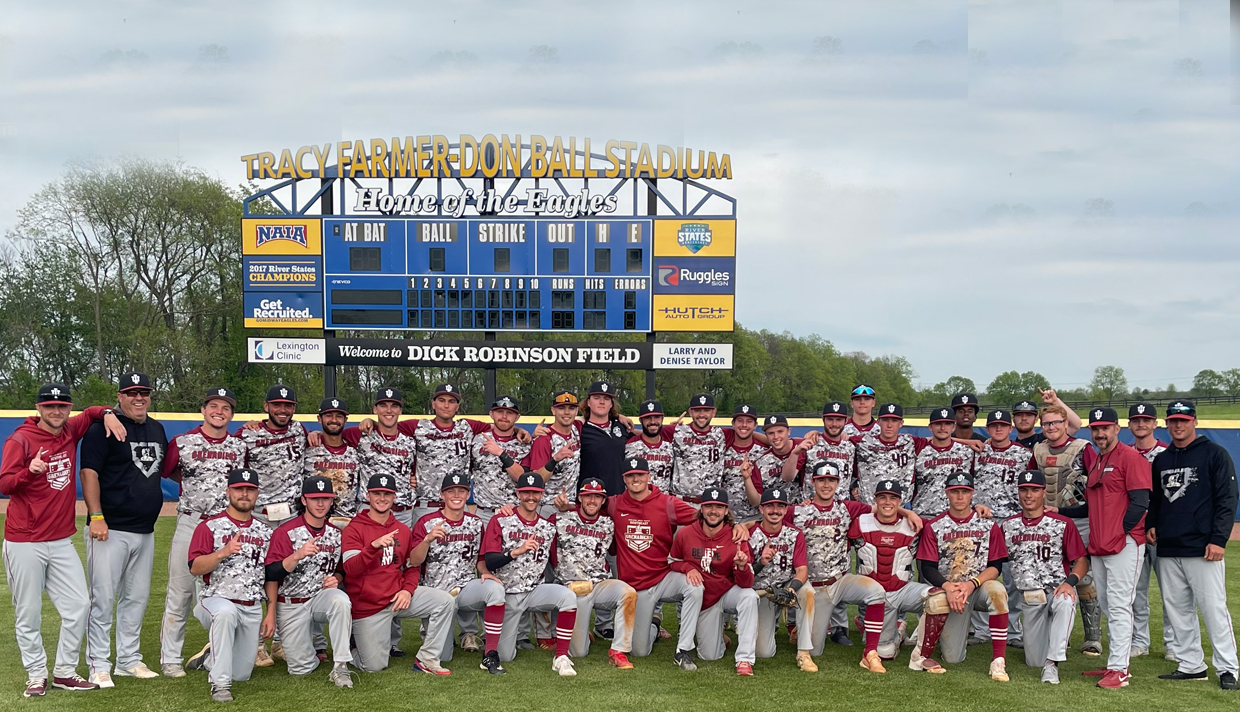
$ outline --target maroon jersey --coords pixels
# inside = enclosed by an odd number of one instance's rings
[[[733,543],[733,528],[725,523],[714,536],[706,536],[700,523],[681,528],[676,534],[671,551],[671,569],[685,574],[694,569],[702,574],[704,589],[702,610],[708,609],[720,600],[734,585],[746,588],[753,587],[752,553],[747,542]],[[736,568],[734,561],[738,549],[746,554],[748,561],[742,568]]]
[[[964,582],[981,574],[991,562],[1001,562],[1009,556],[1000,526],[992,520],[982,518],[972,511],[965,519],[957,519],[947,512],[925,523],[918,547],[917,559],[934,562],[945,579],[950,582]]]
[[[884,524],[872,513],[866,513],[853,520],[849,533],[850,538],[857,543],[857,573],[874,579],[888,591],[897,591],[914,578],[914,563],[917,544],[917,535],[905,517],[899,515],[895,523]]]
[[[273,534],[264,564],[268,565],[287,558],[309,541],[317,539],[318,552],[299,561],[280,583],[277,595],[288,598],[309,598],[323,589],[323,582],[326,577],[334,574],[339,566],[342,549],[342,531],[328,521],[322,528],[313,528],[302,515],[290,520],[279,526]]]
[[[673,464],[675,455],[674,446],[670,438],[659,436],[654,443],[647,442],[639,435],[630,438],[625,447],[625,457],[629,458],[638,456],[643,457],[647,460],[651,476],[651,484],[665,492],[670,491]]]
[[[515,558],[498,570],[491,572],[503,583],[506,593],[515,594],[528,593],[542,583],[550,556],[550,552],[556,533],[555,524],[537,514],[533,520],[525,520],[518,509],[508,516],[494,516],[488,524],[483,538],[482,551],[484,555],[488,553],[508,553],[532,537],[537,543],[535,549]]]

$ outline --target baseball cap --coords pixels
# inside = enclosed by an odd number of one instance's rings
[[[959,393],[952,398],[951,407],[954,409],[961,407],[973,407],[976,409],[978,406],[978,402],[977,397],[973,394],[965,392],[967,393]]]
[[[663,407],[660,401],[656,400],[648,400],[641,403],[639,407],[639,418],[654,415],[664,415]]]
[[[747,404],[739,404],[734,408],[733,419],[739,416],[748,416],[757,419],[757,410],[754,406]]]
[[[647,461],[644,457],[638,456],[626,458],[624,465],[625,469],[621,475],[626,475],[632,473],[649,473],[649,466]]]
[[[296,395],[293,389],[281,384],[276,384],[268,389],[265,398],[265,402],[282,402],[297,403]]]
[[[962,471],[958,471],[950,474],[946,480],[945,489],[966,488],[971,490],[974,489],[974,482],[973,478],[969,473]]]
[[[520,411],[518,403],[513,397],[505,395],[498,398],[490,405],[490,410],[503,409],[512,411],[515,413],[519,413]]]
[[[301,488],[301,495],[305,497],[314,498],[318,498],[335,497],[335,492],[331,480],[325,476],[319,475],[314,475],[304,479]]]
[[[153,390],[149,378],[146,373],[136,372],[131,372],[120,375],[119,382],[118,392],[126,392],[132,390]]]
[[[881,406],[877,418],[903,418],[903,411],[902,406],[896,403],[886,403]]]
[[[997,409],[987,414],[987,425],[998,423],[1011,425],[1012,423],[1011,413],[1001,409]]]
[[[578,492],[581,494],[596,494],[606,496],[606,491],[602,480],[595,478],[587,478],[580,483]]]
[[[847,407],[843,402],[832,400],[834,401],[829,401],[824,405],[822,413],[823,416],[833,415],[843,417],[847,417],[848,411]]]
[[[703,492],[701,499],[701,504],[714,503],[719,504],[728,505],[728,496],[726,491],[722,488],[709,488]]]
[[[1023,400],[1013,406],[1012,411],[1013,414],[1020,413],[1038,413],[1039,411],[1038,407],[1032,402],[1027,400]]]
[[[763,430],[776,426],[790,427],[787,419],[785,416],[772,414],[765,417],[763,421]]]
[[[1166,415],[1166,419],[1170,420],[1175,419],[1191,419],[1196,417],[1196,412],[1195,405],[1191,400],[1181,399],[1172,402],[1167,406]]]
[[[36,398],[36,403],[41,404],[61,404],[72,405],[72,398],[68,387],[60,383],[53,382],[42,385],[39,389]]]
[[[319,416],[331,412],[340,412],[347,416],[349,412],[344,401],[337,398],[326,398],[321,401],[318,412]]]
[[[695,395],[690,399],[689,408],[714,408],[715,406],[713,395],[706,393],[700,393]]]
[[[370,476],[366,488],[368,492],[374,491],[396,493],[395,487],[396,483],[395,479],[391,476],[380,474]]]
[[[850,398],[851,399],[862,397],[876,397],[876,392],[873,387],[865,384],[859,384],[851,391]]]
[[[231,470],[227,477],[227,488],[242,487],[249,487],[258,488],[259,477],[252,469],[244,468]]]
[[[821,460],[809,465],[810,479],[833,478],[839,480],[841,476],[838,466],[826,460]]]
[[[206,393],[203,400],[204,405],[208,403],[212,400],[219,399],[228,402],[231,406],[236,407],[237,402],[232,391],[226,388],[220,387],[209,389]]]
[[[458,388],[454,385],[445,383],[436,386],[432,394],[432,400],[436,397],[442,394],[455,397],[459,404],[461,397]]]
[[[592,383],[588,391],[588,395],[592,395],[599,394],[614,398],[615,388],[608,382],[604,380],[600,380]]]
[[[1045,475],[1039,470],[1029,470],[1021,473],[1018,477],[1018,488],[1024,487],[1037,488],[1046,488]]]
[[[764,505],[771,503],[777,503],[788,504],[788,487],[772,487],[764,490],[762,494],[760,504]]]
[[[929,422],[931,423],[947,421],[954,423],[954,413],[947,408],[936,408],[931,412]]]
[[[1157,415],[1155,406],[1147,402],[1142,402],[1130,406],[1128,416],[1130,420],[1134,418],[1147,418],[1156,419]]]
[[[542,477],[535,472],[527,472],[519,477],[516,483],[516,491],[543,491],[545,488]]]
[[[374,402],[376,404],[387,401],[391,401],[403,405],[403,395],[398,388],[390,387],[382,387],[377,390]]]
[[[578,398],[573,392],[565,390],[555,391],[553,395],[553,406],[558,405],[578,405]]]
[[[1118,423],[1118,416],[1115,410],[1109,407],[1100,407],[1089,410],[1089,427],[1104,425],[1114,425]]]
[[[463,487],[467,489],[471,488],[471,481],[469,475],[458,473],[452,473],[445,476],[442,480],[440,490],[441,492],[452,487]]]
[[[882,480],[877,483],[875,490],[875,495],[883,493],[894,494],[902,499],[904,495],[904,489],[901,483],[897,481],[888,479],[890,480]]]

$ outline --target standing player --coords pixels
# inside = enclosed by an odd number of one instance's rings
[[[1024,447],[1031,449],[1038,443],[1047,439],[1044,432],[1035,432],[1034,427],[1037,421],[1038,407],[1026,399],[1013,407],[1014,426],[1018,437],[1014,440]],[[1068,434],[1075,434],[1081,429],[1082,422],[1079,416],[1060,399],[1054,389],[1045,389],[1038,388],[1043,405],[1055,405],[1062,409],[1066,415],[1066,426]]]
[[[548,517],[556,511],[554,500],[557,495],[564,494],[570,503],[575,501],[575,489],[581,469],[582,436],[575,421],[578,409],[576,396],[569,391],[560,391],[553,395],[552,409],[554,421],[546,433],[536,436],[523,464],[545,481],[544,501],[540,505],[540,516]],[[612,397],[606,396],[605,400],[610,403]]]
[[[768,442],[765,454],[758,460],[756,467],[761,477],[761,486],[750,501],[756,505],[760,499],[761,489],[782,483],[791,483],[799,477],[806,464],[806,454],[817,441],[817,433],[812,431],[804,439],[791,437],[790,426],[785,416],[771,415],[764,419],[763,431]]]
[[[768,450],[753,437],[757,422],[756,411],[751,405],[741,404],[736,407],[732,422],[733,437],[724,450],[723,459],[724,467],[722,485],[729,497],[731,513],[736,520],[744,523],[759,519],[761,515],[756,504],[750,498],[750,491],[756,487],[753,476],[756,464],[762,461]]]
[[[294,419],[297,402],[293,389],[277,383],[267,391],[264,407],[268,417],[260,422],[249,423],[235,434],[246,443],[246,466],[256,471],[260,477],[260,497],[253,515],[273,529],[294,516],[293,509],[303,477],[303,458],[306,446],[306,429]],[[272,664],[263,650],[256,665],[265,666]]]
[[[303,477],[319,476],[325,478],[332,483],[335,496],[332,516],[337,526],[345,526],[358,512],[359,475],[361,455],[357,447],[346,440],[343,434],[349,415],[343,400],[328,397],[320,403],[318,418],[322,432],[316,444],[305,450]]]
[[[890,480],[898,483],[911,500],[914,484],[914,468],[916,453],[916,442],[913,436],[900,433],[903,422],[903,407],[895,403],[886,403],[879,409],[877,433],[872,429],[864,435],[851,436],[851,441],[856,447],[857,500],[866,504],[873,504],[875,488],[878,482]]]
[[[492,421],[489,431],[474,435],[471,447],[471,468],[475,514],[481,518],[482,528],[486,526],[499,508],[516,505],[515,481],[524,471],[521,462],[530,454],[531,444],[518,439],[515,431],[519,413],[519,407],[515,399],[509,396],[502,396],[491,404],[490,414]]]
[[[731,441],[731,431],[710,424],[716,412],[713,395],[702,393],[691,397],[689,411],[690,423],[679,423],[667,428],[671,433],[675,455],[671,489],[671,493],[687,502],[696,503],[702,492],[707,489],[721,487],[723,474],[723,451]]]
[[[969,410],[976,411],[976,405],[961,405],[956,408],[954,413],[946,408],[936,408],[930,414],[930,429],[933,438],[927,439],[914,437],[914,491],[912,509],[925,520],[936,517],[948,509],[945,485],[950,474],[963,471],[972,474],[974,469],[974,452],[961,442],[954,442],[961,434],[961,417],[969,420],[968,432],[972,433],[973,416],[966,417],[962,414]],[[957,398],[969,398],[970,394],[963,394]]]
[[[639,407],[640,434],[631,436],[625,446],[624,458],[643,457],[647,462],[651,470],[651,484],[664,492],[670,492],[674,454],[674,448],[671,439],[663,436],[663,421],[665,416],[661,402],[656,400],[649,400],[642,403]],[[727,465],[725,461],[725,479]]]
[[[979,411],[978,398],[972,393],[960,393],[952,397],[951,405],[954,415],[955,429],[952,436],[962,440],[975,440],[982,441],[986,438],[974,430],[973,426]]]
[[[332,481],[322,475],[310,475],[302,482],[298,516],[282,524],[273,534],[265,559],[265,586],[268,605],[264,628],[279,633],[289,674],[307,676],[318,667],[320,661],[313,642],[315,627],[326,626],[331,639],[333,666],[327,679],[339,688],[353,688],[347,665],[352,661],[349,642],[352,632],[350,599],[340,586],[341,580],[338,571],[341,561],[342,531],[327,519],[336,498]]]
[[[776,650],[776,634],[781,605],[775,602],[781,594],[785,600],[791,598],[799,611],[803,611],[811,622],[814,610],[814,588],[808,585],[808,563],[805,537],[799,529],[785,523],[790,489],[786,487],[777,487],[764,490],[760,505],[762,520],[753,530],[748,543],[752,554],[757,557],[753,565],[755,575],[754,590],[759,591],[756,652],[758,657],[767,658],[774,657]],[[809,653],[812,647],[811,635],[797,638],[796,662],[800,670],[807,672],[817,672],[818,668]]]
[[[822,419],[825,428],[814,445],[806,454],[807,462],[831,461],[840,471],[841,481],[836,493],[836,499],[846,499],[851,497],[856,488],[854,469],[856,461],[856,445],[845,431],[848,421],[846,417],[847,407],[839,401],[829,401],[824,405]],[[808,500],[813,497],[813,484],[811,478],[803,478],[803,499]]]
[[[120,442],[127,438],[125,429],[112,411],[95,405],[70,418],[72,400],[67,386],[50,382],[40,387],[36,397],[37,417],[27,417],[5,441],[0,462],[0,493],[11,497],[5,520],[3,551],[14,610],[16,636],[27,678],[24,697],[45,696],[47,689],[47,661],[41,637],[42,595],[45,590],[62,619],[52,683],[58,689],[77,691],[97,689],[97,685],[81,678],[76,672],[82,636],[86,632],[90,608],[85,577],[71,538],[75,532],[76,466],[77,445],[93,422],[102,419],[109,434]]]
[[[556,624],[556,649],[552,667],[560,676],[575,676],[576,672],[568,654],[576,617],[577,596],[565,586],[543,582],[555,534],[555,525],[538,514],[545,493],[541,477],[535,473],[527,473],[518,480],[517,487],[519,506],[511,515],[493,517],[485,532],[482,548],[486,568],[500,579],[506,593],[504,618],[498,648],[499,659],[504,663],[515,658],[517,632],[520,618],[531,612],[558,612]]]
[[[235,469],[228,474],[227,483],[228,506],[226,510],[201,521],[195,530],[188,551],[190,573],[202,578],[203,587],[193,614],[208,632],[210,642],[204,650],[186,661],[187,669],[208,669],[212,700],[218,702],[232,702],[231,686],[233,682],[248,680],[256,663],[252,654],[254,640],[270,637],[275,631],[263,621],[262,602],[264,598],[265,561],[273,531],[264,523],[251,515],[258,499],[260,475],[249,469]]]
[[[1131,657],[1147,655],[1151,644],[1149,594],[1152,573],[1157,565],[1156,548],[1153,542],[1147,541],[1141,574],[1138,579],[1134,607],[1134,622],[1133,643]],[[1134,438],[1133,447],[1152,464],[1157,455],[1167,449],[1167,444],[1155,438],[1154,433],[1157,426],[1156,409],[1153,404],[1144,402],[1129,406],[1128,429]],[[1163,616],[1163,639],[1165,654],[1169,654],[1172,631],[1170,622],[1164,609]]]
[[[988,508],[995,519],[1000,522],[1021,512],[1017,489],[1017,478],[1026,472],[1030,456],[1030,450],[1011,442],[1012,418],[1007,412],[1000,409],[990,412],[987,417],[987,431],[990,437],[975,458],[975,478],[976,490],[973,502]],[[1012,562],[1005,562],[1002,573],[1009,599],[1009,620],[1008,645],[1014,647],[1023,647],[1022,629],[1019,613],[1021,602],[1010,568]],[[974,611],[973,615],[974,641],[983,642],[989,639],[988,624],[981,612]]]
[[[396,484],[397,495],[392,511],[397,520],[412,528],[414,499],[412,481],[416,460],[416,442],[412,436],[401,431],[398,425],[403,406],[403,395],[398,388],[384,386],[376,391],[373,410],[377,427],[363,436],[357,428],[347,428],[344,433],[344,439],[357,447],[359,456],[358,483],[363,486],[373,475],[380,474],[390,477]],[[367,502],[365,488],[359,488],[357,499],[359,504]]]
[[[620,413],[615,404],[615,388],[607,381],[596,381],[590,386],[586,402],[586,421],[580,425],[581,435],[580,467],[590,477],[602,479],[609,496],[623,492],[625,487],[622,474],[624,468],[626,444],[632,431],[632,423]],[[567,491],[569,497],[574,496],[578,485],[574,480]]]
[[[147,415],[152,391],[148,375],[135,372],[120,376],[117,416],[127,432],[126,443],[108,437],[102,422],[91,425],[81,442],[81,472],[82,490],[90,521],[85,534],[91,612],[87,635],[88,679],[103,688],[114,687],[109,664],[113,607],[116,611],[116,676],[150,679],[159,676],[144,664],[139,650],[142,624],[149,598],[154,549],[154,526],[164,501],[158,474],[168,445],[163,425]]]
[[[1237,504],[1237,487],[1234,464],[1226,449],[1196,434],[1196,410],[1189,400],[1172,401],[1167,410],[1167,425],[1174,445],[1154,459],[1154,469],[1157,485],[1151,506],[1148,536],[1157,543],[1160,583],[1166,603],[1165,609],[1172,622],[1172,641],[1178,669],[1159,678],[1174,680],[1205,679],[1208,675],[1204,659],[1196,610],[1202,614],[1213,650],[1213,663],[1222,690],[1237,690],[1237,650],[1227,600],[1224,558]]]
[[[844,428],[844,435],[849,438],[873,433],[878,436],[878,423],[872,414],[876,401],[876,393],[874,388],[865,384],[859,384],[851,391],[850,398],[852,413]]]
[[[918,531],[908,517],[900,513],[904,494],[900,484],[892,480],[878,482],[875,491],[875,504],[871,513],[865,513],[852,520],[848,535],[857,545],[857,573],[875,580],[886,592],[882,629],[876,649],[881,660],[895,659],[904,636],[904,616],[909,613],[922,613],[925,599],[931,588],[928,584],[914,581],[914,565]],[[858,624],[858,629],[868,629],[862,624]]]
[[[161,475],[179,482],[181,491],[177,507],[177,521],[169,551],[167,591],[160,635],[162,672],[165,677],[185,677],[182,658],[186,622],[196,602],[195,576],[190,572],[188,555],[191,540],[200,522],[223,511],[228,505],[227,479],[230,471],[244,466],[246,446],[242,439],[227,432],[237,402],[228,388],[215,388],[207,391],[201,410],[203,421],[201,425],[173,438],[164,459]]]

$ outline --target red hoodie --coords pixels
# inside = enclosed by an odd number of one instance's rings
[[[702,574],[705,589],[702,606],[703,611],[715,605],[734,585],[750,589],[755,581],[752,566],[753,555],[747,542],[733,543],[733,527],[725,524],[714,536],[707,537],[700,523],[684,528],[677,532],[671,553],[672,558],[671,569],[681,573],[697,570]],[[739,547],[749,559],[743,568],[736,568],[734,560]]]
[[[411,530],[389,513],[386,523],[381,524],[371,519],[368,509],[356,515],[344,529],[342,537],[342,552],[345,590],[352,603],[352,618],[356,620],[372,616],[387,607],[396,593],[403,590],[412,594],[418,585],[420,577],[420,568],[407,566],[408,555],[412,545]],[[394,530],[396,534],[395,546],[376,549],[371,543]]]
[[[75,416],[69,417],[58,435],[54,435],[38,427],[39,417],[28,417],[5,442],[0,460],[0,494],[11,496],[4,527],[4,539],[13,542],[41,542],[58,540],[72,536],[76,531],[75,513],[77,474],[76,460],[78,443],[93,422],[102,419],[105,407],[91,406]],[[49,465],[45,475],[37,476],[30,472],[29,465],[41,449],[45,450],[43,460]]]
[[[646,590],[660,583],[670,569],[668,562],[676,526],[684,526],[696,522],[697,510],[678,498],[663,493],[656,487],[650,486],[651,494],[641,501],[635,500],[627,491],[609,498],[606,513],[614,520],[618,578],[639,590]]]

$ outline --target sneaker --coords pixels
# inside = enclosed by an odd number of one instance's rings
[[[989,673],[992,680],[1003,682],[1008,682],[1010,679],[1006,671],[1005,664],[1005,658],[998,657],[991,660],[989,669]]]
[[[796,662],[799,669],[805,672],[818,672],[819,668],[813,660],[808,650],[799,650],[796,655]]]
[[[317,659],[321,662],[325,662],[327,659],[327,652],[325,648],[321,650],[315,650]]]
[[[617,668],[625,670],[635,668],[629,660],[624,652],[609,649],[608,654],[609,663]]]
[[[1056,661],[1047,661],[1043,667],[1041,678],[1041,682],[1056,685],[1060,684],[1058,664]]]
[[[206,660],[210,653],[211,647],[209,643],[196,654],[188,659],[185,664],[185,670],[199,670],[206,669]]]
[[[286,660],[284,649],[281,641],[275,640],[271,642],[270,653],[271,659]]]
[[[45,696],[47,689],[47,682],[46,678],[35,678],[26,680],[26,685],[23,696],[27,698]]]
[[[391,647],[389,651],[389,657],[394,658],[400,658],[404,657],[406,653],[401,649],[397,647]]]
[[[537,645],[538,649],[547,650],[553,650],[556,646],[556,640],[553,638],[544,639],[539,637]]]
[[[151,679],[159,677],[159,672],[158,674],[141,662],[130,668],[115,667],[115,675],[119,677],[131,677],[141,679]],[[181,676],[185,675],[182,669]]]
[[[52,686],[58,689],[70,691],[86,691],[98,689],[98,685],[86,680],[75,673],[65,677],[52,677]]]
[[[460,646],[462,651],[467,652],[478,652],[481,648],[477,635],[473,633],[465,633],[462,637]]]
[[[182,665],[169,663],[161,666],[162,675],[169,678],[182,678],[186,676],[185,668]]]
[[[1130,658],[1137,657],[1148,656],[1149,652],[1149,649],[1144,647],[1133,646],[1130,651]]]
[[[1209,676],[1207,669],[1196,673],[1189,673],[1183,672],[1178,669],[1170,673],[1157,676],[1159,679],[1180,681],[1191,680],[1208,680]]]
[[[108,672],[104,671],[94,673],[90,674],[88,679],[90,683],[97,685],[101,689],[106,689],[115,687],[115,684]]]
[[[223,703],[232,702],[233,700],[229,686],[212,686],[211,693],[211,697],[213,701]]]
[[[1240,690],[1240,685],[1237,684],[1237,680],[1235,674],[1228,672],[1223,672],[1219,674],[1220,689],[1231,691]]]
[[[1081,651],[1082,654],[1089,657],[1098,657],[1102,655],[1102,646],[1100,641],[1095,641],[1087,640],[1082,644]]]
[[[595,634],[599,637],[609,640],[612,640],[614,637],[614,629],[596,629]]]
[[[869,650],[863,657],[860,662],[860,667],[875,673],[886,673],[887,671],[882,662],[876,650]]]
[[[751,663],[743,661],[736,663],[736,674],[739,676],[754,676],[753,667]]]
[[[255,661],[255,667],[270,667],[275,665],[274,661],[268,652],[264,644],[260,643],[257,649]]]
[[[688,671],[696,671],[697,667],[693,657],[693,650],[676,650],[673,661],[681,670]]]
[[[837,645],[848,647],[854,645],[848,635],[848,631],[844,628],[836,628],[830,635],[830,640]]]
[[[501,665],[497,651],[491,651],[484,654],[479,668],[485,670],[492,675],[502,675],[507,672]]]
[[[412,668],[413,671],[442,676],[446,676],[451,674],[450,670],[442,667],[439,662],[434,660],[426,661],[416,658]]]
[[[352,688],[353,686],[351,675],[348,669],[347,663],[339,662],[335,662],[327,680],[339,688]]]
[[[552,670],[556,672],[562,677],[567,677],[576,676],[577,673],[569,656],[565,655],[559,655],[554,658],[552,666]]]
[[[936,661],[930,658],[922,656],[918,648],[914,648],[910,656],[909,669],[916,671],[922,671],[934,674],[941,674],[946,673],[946,669]]]
[[[1023,639],[1017,638],[1018,639],[1008,640],[1007,642],[1007,646],[1019,649],[1024,649]]]
[[[1117,689],[1128,686],[1130,677],[1128,671],[1114,670],[1108,670],[1107,674],[1097,683],[1097,687],[1107,689]]]

